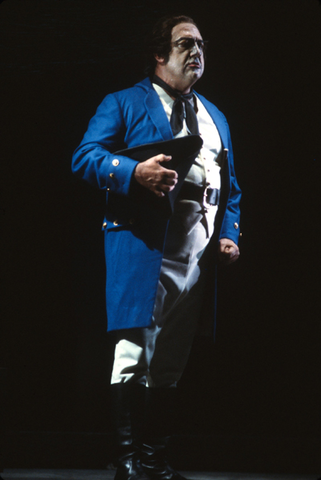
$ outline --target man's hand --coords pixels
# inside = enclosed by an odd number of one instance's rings
[[[240,253],[238,246],[231,240],[227,238],[223,238],[219,240],[218,256],[220,261],[227,265],[232,263],[236,261],[239,257]]]
[[[160,154],[138,164],[137,165],[134,174],[135,178],[141,185],[155,193],[159,197],[163,197],[167,193],[173,190],[177,182],[178,175],[176,171],[167,169],[160,165],[160,163],[170,161],[172,157]]]

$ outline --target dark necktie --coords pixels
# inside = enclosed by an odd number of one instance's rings
[[[152,81],[156,84],[163,88],[169,95],[175,98],[170,119],[170,123],[174,136],[178,134],[182,130],[183,126],[184,114],[184,109],[186,114],[186,121],[187,127],[191,134],[199,134],[197,117],[193,105],[193,92],[186,94],[182,94],[168,85],[168,84],[158,77],[159,76],[154,75]]]

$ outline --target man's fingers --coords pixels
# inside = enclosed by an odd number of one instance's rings
[[[165,185],[170,186],[174,186],[176,185],[178,180],[178,176],[176,171],[170,171],[165,169],[165,172],[162,172],[162,183]]]
[[[162,166],[161,163],[169,161],[173,157],[160,154],[138,164],[137,165],[135,171],[135,178],[139,183],[153,192],[159,197],[163,197],[165,193],[167,193],[174,189],[177,183],[178,175],[175,170],[170,170]]]
[[[239,258],[240,254],[239,247],[232,240],[228,239],[221,239],[220,241],[219,248],[219,252],[218,252],[220,260],[225,264],[228,265],[234,262]]]
[[[177,181],[175,180],[173,180],[170,184],[168,183],[160,183],[158,186],[157,184],[153,190],[159,196],[164,196],[165,193],[168,193],[174,189],[176,185]],[[161,192],[161,195],[158,194]]]
[[[161,171],[163,175],[163,179],[165,179],[164,183],[169,185],[174,184],[169,181],[172,180],[179,178],[178,177],[177,171],[168,169],[159,165],[161,169]],[[167,162],[171,160],[172,158],[171,156],[167,156],[163,154],[161,154],[154,157],[153,156],[154,161],[155,161],[159,164],[163,162]]]
[[[177,183],[178,175],[176,171],[174,170],[163,169],[162,171],[163,177],[167,182],[169,184],[175,182],[173,183]]]
[[[154,159],[157,163],[166,162],[170,161],[172,158],[172,156],[169,156],[164,154],[160,154],[156,156],[151,158],[152,159]]]
[[[165,185],[168,186],[175,186],[177,183],[177,179],[175,178],[171,178],[167,177],[166,179],[165,177]]]
[[[172,185],[169,185],[165,184],[161,186],[160,189],[162,192],[167,193],[173,190],[174,189],[176,184]]]
[[[158,197],[164,197],[165,195],[165,193],[163,191],[155,189],[154,192]]]

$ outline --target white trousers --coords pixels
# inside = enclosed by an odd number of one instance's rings
[[[200,263],[201,259],[212,234],[217,207],[210,207],[208,213],[190,229],[181,221],[178,213],[171,218],[169,225],[151,326],[147,328],[136,328],[121,331],[115,347],[114,361],[111,380],[111,384],[124,382],[139,383],[151,387],[175,387],[182,374],[187,362],[196,330],[200,313],[205,276]]]

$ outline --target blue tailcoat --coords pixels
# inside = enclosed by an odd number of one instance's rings
[[[105,236],[106,280],[106,299],[108,326],[108,331],[129,328],[150,326],[161,265],[168,221],[168,217],[154,205],[150,192],[135,191],[136,186],[132,179],[134,170],[138,162],[130,158],[111,153],[124,148],[173,139],[173,135],[165,112],[158,96],[148,78],[130,88],[107,96],[98,108],[80,145],[73,154],[72,169],[74,173],[100,189],[106,189],[106,216],[104,224]],[[228,148],[228,160],[222,173],[222,192],[216,228],[217,238],[230,238],[237,244],[239,236],[239,205],[241,193],[235,177],[232,147],[228,124],[223,114],[212,104],[196,93],[209,113],[218,129],[224,148]]]

